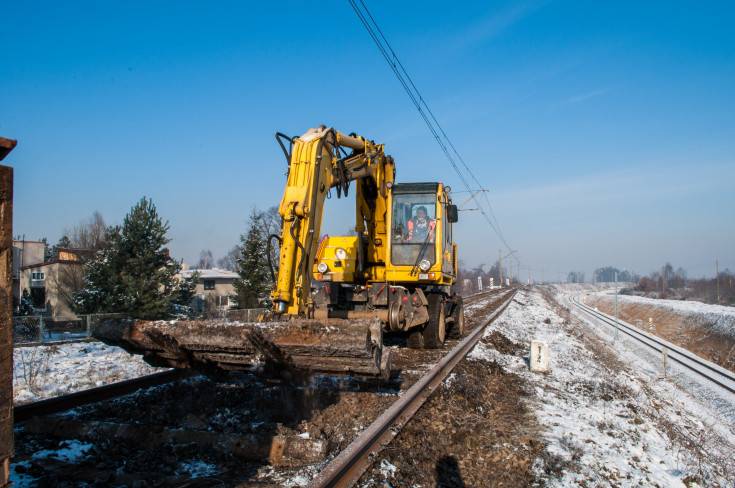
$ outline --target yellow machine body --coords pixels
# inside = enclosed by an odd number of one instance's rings
[[[452,290],[457,274],[457,245],[453,242],[452,225],[457,219],[457,210],[451,201],[450,190],[441,183],[395,183],[395,162],[384,153],[384,147],[356,134],[345,135],[331,128],[321,126],[293,139],[286,188],[278,211],[283,218],[278,275],[272,295],[274,305],[270,318],[380,318],[385,330],[412,330],[430,321],[428,297],[441,301],[449,316],[457,300]],[[321,236],[321,224],[326,198],[330,191],[346,195],[352,182],[355,193],[355,236]]]

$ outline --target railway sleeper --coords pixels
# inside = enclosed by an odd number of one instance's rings
[[[136,425],[94,421],[80,421],[51,416],[46,417],[34,417],[26,423],[25,430],[30,433],[48,435],[59,438],[78,438],[95,441],[112,439],[127,441],[146,448],[153,448],[167,444],[195,444],[200,447],[220,450],[226,454],[231,454],[248,461],[268,461],[271,465],[279,467],[298,467],[316,463],[325,459],[328,452],[328,441],[323,439],[312,439],[286,435],[266,436],[222,434],[197,430],[157,428]]]

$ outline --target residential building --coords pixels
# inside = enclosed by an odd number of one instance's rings
[[[237,273],[218,268],[208,269],[188,269],[188,265],[184,264],[184,269],[179,273],[180,279],[191,280],[195,273],[199,274],[195,289],[195,307],[198,311],[203,312],[214,307],[223,310],[234,307],[234,301],[232,298],[235,294],[234,281],[240,278]]]
[[[79,249],[70,249],[58,248],[58,259],[19,267],[19,290],[28,290],[33,306],[39,314],[50,316],[74,315],[70,307],[73,292],[81,288],[84,273],[85,261],[91,255],[91,251]]]
[[[41,241],[14,240],[12,243],[12,263],[13,268],[12,281],[13,310],[17,308],[22,293],[21,284],[21,268],[32,265],[38,264],[44,262],[44,257],[45,243]]]

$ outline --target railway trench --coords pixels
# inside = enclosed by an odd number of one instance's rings
[[[422,376],[436,362],[460,341],[449,338],[445,350],[407,350],[397,338],[390,381],[364,381],[330,377],[317,377],[308,388],[270,384],[249,374],[219,382],[199,376],[153,387],[120,398],[95,403],[19,425],[16,430],[17,452],[13,462],[17,476],[33,478],[38,486],[184,486],[195,476],[197,486],[291,486],[313,477]],[[481,366],[464,360],[453,375],[450,390],[440,386],[402,433],[384,452],[411,457],[410,468],[401,475],[407,481],[421,473],[442,479],[476,480],[488,475],[487,465],[500,466],[515,486],[526,474],[538,442],[518,435],[513,428],[524,415],[519,403],[523,392],[515,379],[496,366]],[[500,296],[491,296],[467,306],[467,333],[482,324],[491,309],[499,305]],[[369,486],[387,466],[401,465],[399,458],[387,457],[368,469],[360,484]],[[507,455],[495,449],[495,459],[476,454],[498,442],[514,446],[511,451],[528,451],[529,456]],[[39,458],[36,453],[55,450],[63,453]],[[266,459],[280,449],[280,460]],[[62,454],[70,449],[77,452],[76,458]],[[435,452],[443,445],[447,453]],[[423,453],[414,458],[409,452]]]

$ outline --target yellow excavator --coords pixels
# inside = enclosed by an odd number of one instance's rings
[[[450,188],[440,183],[396,183],[394,158],[385,154],[384,146],[353,133],[348,135],[322,125],[297,138],[279,133],[275,135],[288,161],[287,184],[279,209],[283,224],[281,234],[269,236],[269,249],[273,240],[278,240],[279,256],[273,274],[272,308],[256,322],[221,321],[133,322],[111,321],[100,326],[94,334],[104,341],[142,354],[150,364],[206,370],[242,370],[263,362],[306,372],[386,377],[390,371],[390,348],[383,347],[384,332],[406,333],[409,348],[442,348],[448,334],[460,336],[464,333],[463,300],[454,293],[458,260],[452,229],[459,213],[451,201]],[[325,200],[335,192],[338,197],[347,196],[354,182],[355,202],[355,235],[335,237],[320,236]]]

